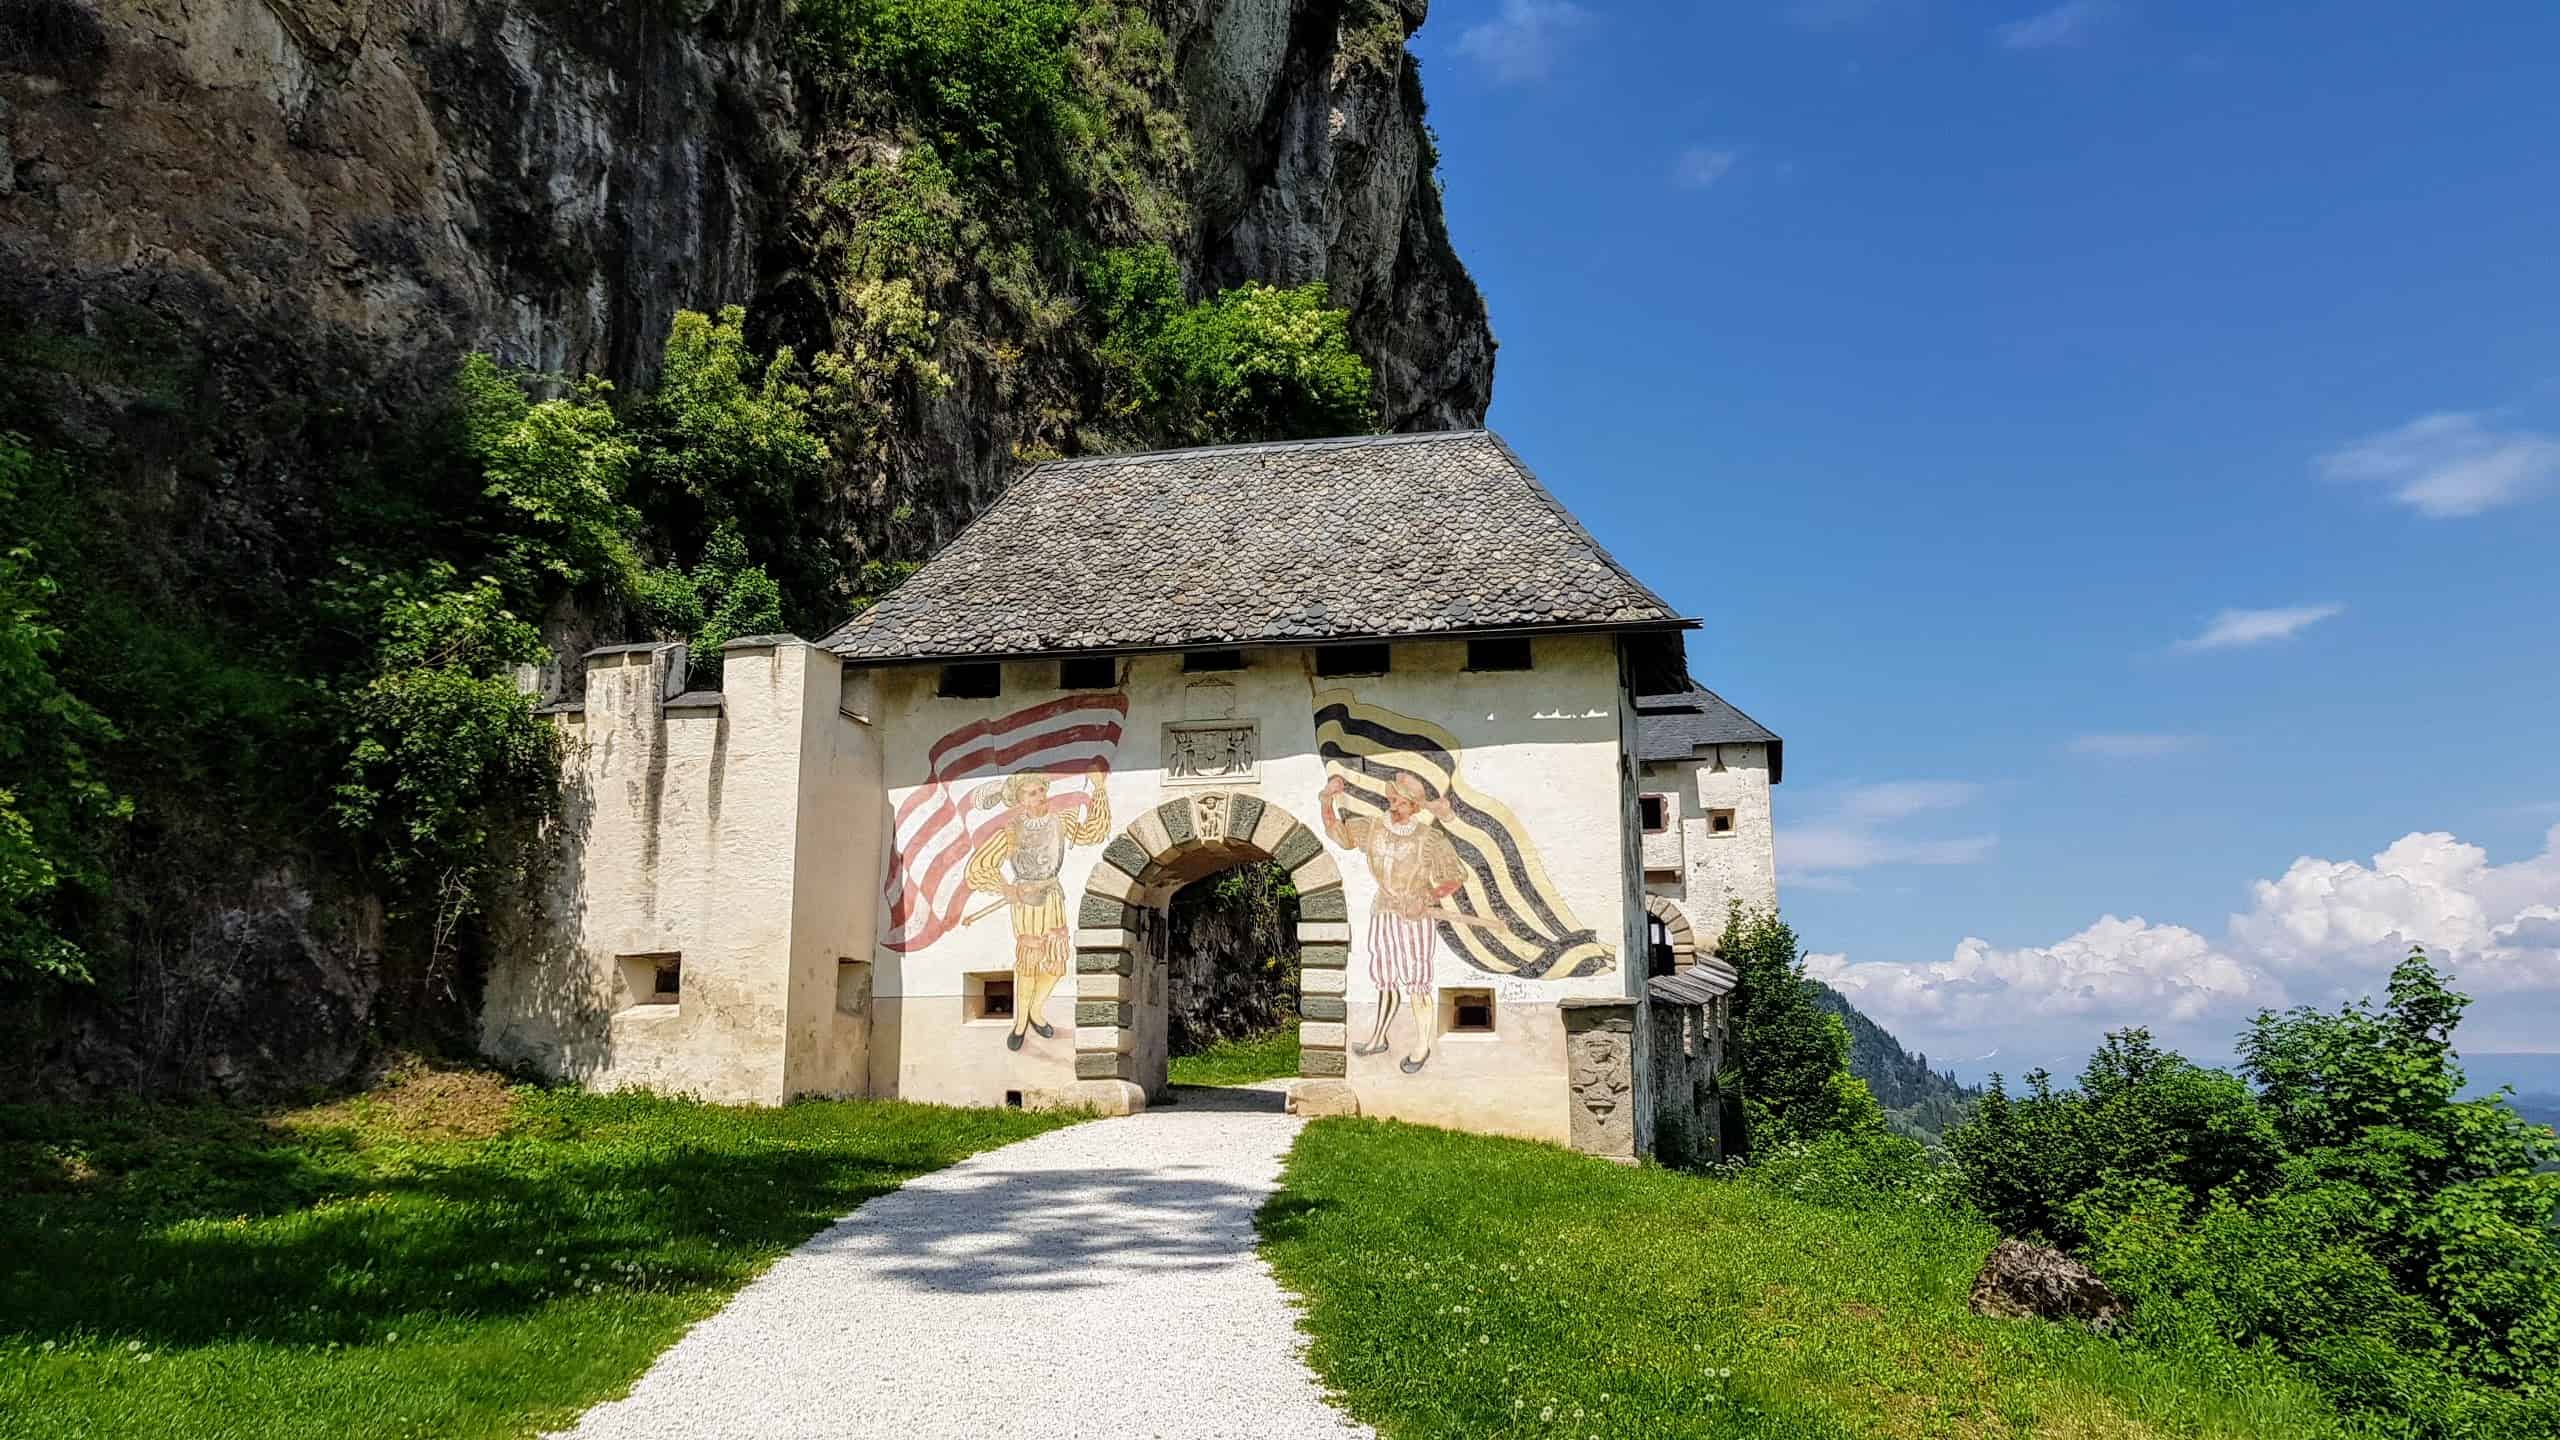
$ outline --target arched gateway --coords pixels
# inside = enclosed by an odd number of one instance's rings
[[[1242,864],[1270,861],[1286,867],[1299,900],[1301,1076],[1338,1078],[1344,1074],[1344,987],[1349,934],[1341,873],[1317,834],[1280,806],[1250,792],[1210,789],[1167,800],[1140,816],[1106,846],[1086,882],[1076,921],[1075,1073],[1086,1098],[1109,1106],[1114,1096],[1088,1088],[1090,1082],[1121,1082],[1128,1087],[1116,1100],[1133,1107],[1164,1082],[1165,994],[1147,986],[1167,957],[1153,952],[1164,932],[1160,918],[1175,892],[1191,882]]]
[[[984,1105],[1082,1104],[1125,1114],[1165,1085],[1168,901],[1181,885],[1248,860],[1287,866],[1298,895],[1302,986],[1295,1104],[1551,1139],[1630,1159],[1654,1143],[1657,1095],[1700,1090],[1651,1077],[1652,1033],[1679,1000],[1648,996],[1646,870],[1635,746],[1639,696],[1688,691],[1678,615],[1601,550],[1496,438],[1478,431],[1097,457],[1034,466],[901,588],[818,643],[771,635],[729,642],[717,691],[686,688],[693,666],[677,643],[610,647],[589,655],[580,693],[551,705],[565,733],[571,795],[557,888],[493,962],[482,1015],[490,1052],[602,1085],[644,1085],[737,1102],[849,1093]]]

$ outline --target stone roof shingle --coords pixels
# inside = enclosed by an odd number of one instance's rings
[[[1494,434],[1471,431],[1250,445],[1060,460],[1035,466],[901,587],[821,642],[852,662],[1007,656],[1060,651],[1171,648],[1551,628],[1673,628],[1686,622],[1609,556]]]
[[[1638,698],[1637,757],[1642,763],[1690,759],[1699,748],[1712,745],[1755,743],[1769,746],[1770,783],[1778,783],[1782,777],[1783,743],[1780,737],[1717,695],[1692,681],[1690,691]]]

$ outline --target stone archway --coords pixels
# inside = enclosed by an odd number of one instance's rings
[[[1698,948],[1692,923],[1680,905],[1665,896],[1647,895],[1646,908],[1649,915],[1663,922],[1669,938],[1675,972],[1689,968],[1694,963]]]
[[[1236,864],[1270,859],[1287,869],[1299,898],[1300,986],[1300,1075],[1338,1079],[1346,1074],[1345,1033],[1349,924],[1338,868],[1316,833],[1284,809],[1248,791],[1205,790],[1173,797],[1137,817],[1109,843],[1086,882],[1076,921],[1075,1075],[1083,1098],[1115,1114],[1144,1108],[1138,1067],[1136,1029],[1142,1003],[1137,959],[1144,950],[1152,913],[1160,912],[1183,885]]]

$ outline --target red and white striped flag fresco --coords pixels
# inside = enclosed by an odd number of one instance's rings
[[[1004,807],[977,808],[975,801],[981,790],[1014,773],[1042,772],[1083,786],[1052,789],[1053,800],[1065,803],[1103,783],[1117,750],[1129,701],[1123,692],[1077,694],[957,728],[934,745],[928,755],[930,778],[897,806],[884,894],[888,914],[880,944],[901,954],[926,948],[960,922],[970,895],[964,883],[969,853],[1006,822]]]

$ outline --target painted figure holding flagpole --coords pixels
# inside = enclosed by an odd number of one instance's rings
[[[1043,1017],[1046,1002],[1066,974],[1072,948],[1063,891],[1058,878],[1069,846],[1099,843],[1109,835],[1111,819],[1103,778],[1109,771],[1106,762],[1094,758],[1086,769],[1091,778],[1086,792],[1052,803],[1050,775],[1036,771],[1019,772],[979,787],[970,799],[974,809],[1005,808],[1000,825],[971,851],[966,866],[967,889],[1001,896],[1000,905],[1010,910],[1013,932],[1016,1009],[1006,1047],[1021,1050],[1027,1031],[1049,1039],[1055,1032]],[[988,915],[998,906],[988,906],[967,917],[966,924]]]
[[[1438,1030],[1433,971],[1438,922],[1476,923],[1445,905],[1464,885],[1465,869],[1440,825],[1449,815],[1447,799],[1433,796],[1419,777],[1399,774],[1390,785],[1383,816],[1344,815],[1337,806],[1348,785],[1339,773],[1329,778],[1319,803],[1324,830],[1336,845],[1363,853],[1379,889],[1367,928],[1369,975],[1379,992],[1377,1019],[1369,1038],[1353,1052],[1369,1056],[1389,1049],[1389,1029],[1399,1010],[1411,1013],[1414,1044],[1398,1066],[1406,1074],[1418,1073],[1429,1061]]]

